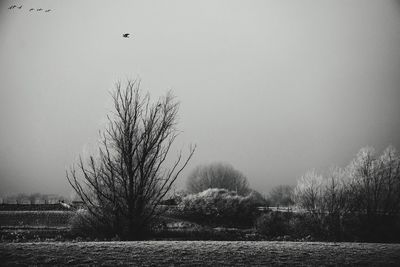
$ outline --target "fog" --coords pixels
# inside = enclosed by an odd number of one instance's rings
[[[336,1],[315,0],[303,1],[185,1],[27,1],[1,1],[0,10],[0,194],[41,192],[70,195],[72,191],[65,177],[65,171],[82,155],[94,150],[99,132],[104,126],[106,116],[112,109],[110,94],[115,82],[138,78],[142,80],[142,89],[156,99],[171,88],[181,104],[178,127],[182,132],[172,153],[191,144],[197,144],[195,156],[177,182],[177,188],[184,187],[186,174],[197,165],[218,161],[230,163],[247,176],[250,186],[265,193],[278,184],[295,184],[297,178],[312,168],[322,171],[333,165],[346,166],[362,146],[374,146],[380,153],[389,143],[400,149],[400,6],[397,1],[356,0]],[[51,12],[29,11],[30,8],[51,9]],[[8,9],[12,4],[23,5],[22,9]],[[131,33],[130,38],[123,38],[122,33]]]

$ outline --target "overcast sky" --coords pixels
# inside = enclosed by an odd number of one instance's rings
[[[327,1],[321,0],[227,1],[87,1],[1,1],[0,8],[0,194],[41,192],[70,195],[72,191],[66,181],[65,170],[76,161],[78,155],[87,153],[96,143],[98,132],[104,125],[106,115],[111,109],[109,92],[116,81],[141,77],[143,90],[148,90],[155,99],[171,88],[181,102],[179,128],[183,131],[175,149],[197,143],[197,153],[176,185],[183,186],[187,173],[197,165],[217,161],[228,162],[245,174],[253,188],[265,193],[277,184],[295,184],[296,179],[312,168],[322,171],[333,165],[346,166],[362,146],[372,145],[380,152],[390,143],[400,150],[400,5],[398,1],[355,0]],[[36,11],[28,12],[30,8],[51,9],[51,12]],[[7,10],[12,4],[23,5],[21,9]],[[124,32],[132,33],[130,39],[121,38]]]

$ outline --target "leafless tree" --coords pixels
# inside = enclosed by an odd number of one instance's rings
[[[213,163],[215,164],[204,165],[196,167],[189,175],[187,180],[187,184],[186,186],[189,193],[198,193],[210,188],[218,188],[225,189],[237,192],[237,194],[244,196],[250,193],[250,191],[247,179],[241,172],[233,168],[231,165],[223,163]]]
[[[322,198],[320,210],[325,214],[327,219],[326,223],[329,229],[329,234],[336,240],[341,240],[343,231],[343,222],[344,216],[350,213],[352,205],[352,200],[351,202],[353,196],[349,185],[350,181],[346,172],[347,171],[343,169],[338,167],[333,167],[329,169],[329,170],[323,182],[322,194]]]
[[[168,192],[178,176],[186,166],[194,153],[196,147],[191,147],[185,159],[180,151],[169,169],[164,166],[172,145],[179,132],[176,128],[179,104],[170,92],[152,105],[149,94],[143,95],[140,90],[140,80],[128,81],[125,90],[120,83],[116,83],[116,91],[112,94],[115,112],[108,117],[108,125],[104,132],[100,132],[101,140],[98,151],[98,155],[89,157],[87,161],[80,158],[79,163],[67,172],[67,179],[85,205],[89,215],[88,220],[94,227],[99,225],[108,230],[111,235],[118,235],[124,239],[137,239],[141,237],[152,221],[160,212],[159,203]]]
[[[400,213],[400,158],[395,148],[390,145],[380,157],[376,157],[374,149],[370,147],[362,148],[359,152],[356,157],[348,167],[349,174],[351,178],[351,182],[352,192],[355,197],[353,204],[353,209],[366,214],[368,218],[372,218],[379,214],[393,215]]]
[[[392,215],[400,213],[400,156],[397,151],[393,146],[386,147],[386,149],[378,160],[378,164],[379,168],[378,175],[380,175],[384,181],[384,192],[381,205],[381,209],[385,214]]]
[[[271,206],[290,206],[294,204],[293,199],[293,195],[294,187],[289,185],[279,185],[275,187],[270,190],[268,198]]]
[[[294,190],[294,198],[295,202],[299,207],[307,210],[311,212],[319,212],[321,208],[322,195],[323,185],[323,177],[314,170],[309,171],[303,176],[299,179],[296,186]]]
[[[350,182],[344,169],[337,167],[332,167],[328,172],[323,184],[322,203],[322,210],[330,214],[334,214],[340,216],[344,214],[349,212],[351,208],[350,198],[351,190],[350,192],[349,182]]]

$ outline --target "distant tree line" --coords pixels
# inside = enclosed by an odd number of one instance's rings
[[[56,203],[60,201],[64,201],[67,199],[63,196],[54,194],[47,194],[35,193],[29,194],[19,193],[21,194],[10,195],[2,197],[2,203],[5,204],[52,204]]]

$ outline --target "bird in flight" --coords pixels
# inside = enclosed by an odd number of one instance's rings
[[[49,9],[45,10],[45,12],[50,12],[51,10],[52,9]]]
[[[28,10],[30,11],[34,11],[36,9],[32,8],[30,9]]]
[[[124,33],[122,36],[125,38],[129,38],[130,33],[129,35],[129,33]]]
[[[22,7],[22,5],[17,8],[19,9],[23,8]]]
[[[36,10],[38,11],[42,11],[44,9],[40,8],[38,9]]]
[[[13,5],[11,6],[7,9],[12,9],[18,6],[14,5]]]

